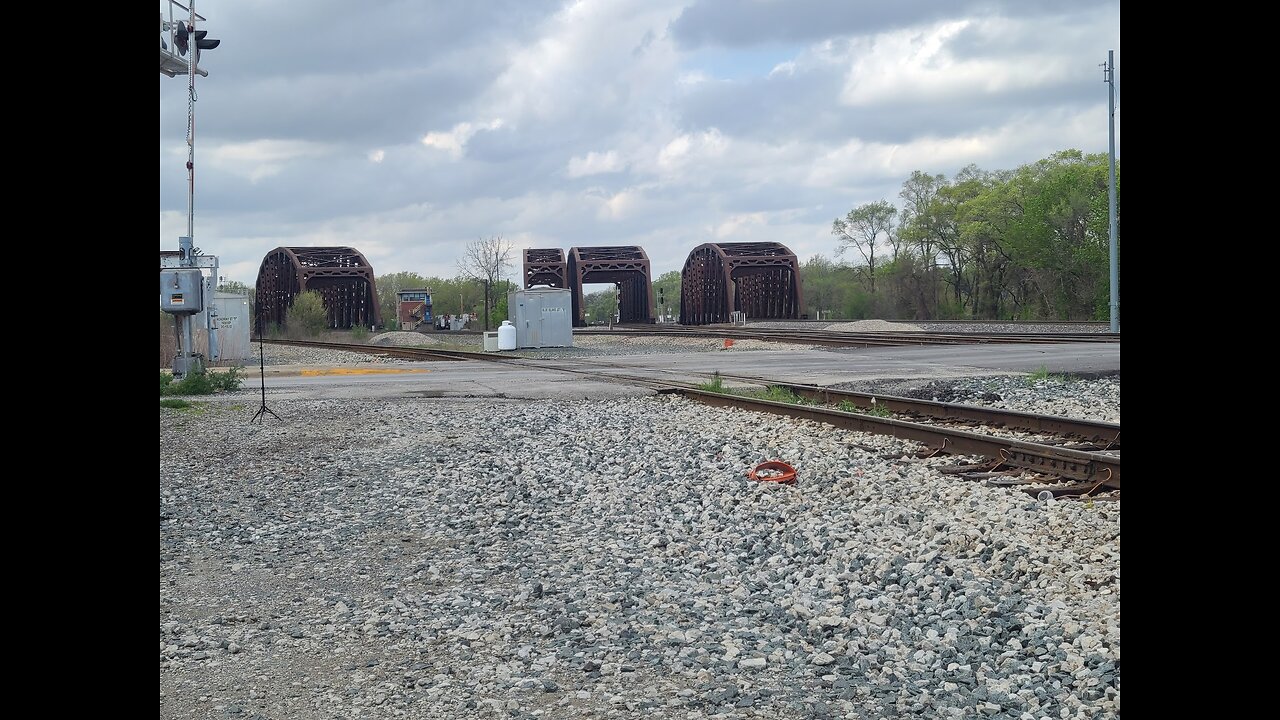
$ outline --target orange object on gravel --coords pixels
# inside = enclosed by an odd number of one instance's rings
[[[749,474],[750,479],[762,482],[772,482],[786,484],[794,484],[796,480],[796,472],[795,468],[786,463],[779,461],[766,461],[757,465]]]

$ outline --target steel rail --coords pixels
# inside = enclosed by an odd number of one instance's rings
[[[461,360],[480,360],[583,375],[650,386],[661,392],[678,392],[689,398],[714,406],[742,408],[813,420],[845,429],[918,441],[940,452],[964,455],[978,455],[1012,465],[1119,491],[1120,456],[1066,448],[895,419],[808,405],[778,402],[731,394],[708,392],[691,384],[558,366],[548,366],[527,358],[495,356],[489,353],[292,340],[268,340],[276,344],[332,349],[424,359]],[[822,389],[808,386],[772,382],[750,377],[751,382],[807,390]],[[975,417],[986,409],[937,403],[950,409],[963,409]],[[1071,419],[1042,416],[1046,421],[1056,419],[1070,425]],[[1003,415],[1011,411],[993,411]]]
[[[889,418],[883,418],[808,405],[797,405],[741,396],[686,389],[681,394],[712,406],[736,407],[813,420],[846,429],[919,441],[939,451],[965,455],[979,455],[993,459],[1001,459],[1012,464],[1079,480],[1093,482],[1117,491],[1120,487],[1120,457],[1106,454],[1061,448],[1008,438],[1002,438]]]
[[[614,335],[749,339],[844,347],[860,347],[951,344],[1024,344],[1059,343],[1106,343],[1119,342],[1119,336],[1100,333],[1066,334],[1056,333],[1035,334],[1027,333],[936,333],[914,332],[841,332],[817,330],[791,330],[745,329],[740,327],[700,326],[696,328],[674,328],[654,329],[650,326],[616,327],[612,329],[588,329],[574,335]]]
[[[860,407],[883,407],[892,412],[919,415],[941,419],[974,422],[1107,444],[1118,447],[1120,439],[1120,424],[1025,412],[879,394],[840,390],[810,385],[757,381],[788,390],[800,396],[823,403],[836,404],[846,401]],[[731,376],[737,379],[749,380],[748,376]]]

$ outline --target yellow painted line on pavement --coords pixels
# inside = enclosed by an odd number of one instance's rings
[[[300,375],[305,376],[348,375],[402,374],[408,374],[427,373],[431,370],[415,368],[396,369],[392,368],[331,368],[327,369],[302,369]]]

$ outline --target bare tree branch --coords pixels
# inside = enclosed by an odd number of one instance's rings
[[[510,258],[512,251],[511,245],[503,239],[501,235],[493,235],[467,244],[459,261],[459,272],[464,277],[482,283],[484,287],[485,311],[484,326],[487,331],[489,325],[489,309],[493,307],[492,292],[511,263]]]

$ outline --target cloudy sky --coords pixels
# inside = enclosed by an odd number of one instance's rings
[[[830,223],[857,205],[882,199],[898,204],[897,191],[913,169],[950,175],[971,162],[985,169],[1010,169],[1064,149],[1107,152],[1107,93],[1101,65],[1110,49],[1120,55],[1120,0],[578,0],[196,0],[205,30],[223,42],[200,59],[209,76],[196,78],[195,245],[220,258],[223,276],[253,285],[263,256],[277,246],[347,245],[362,251],[378,274],[402,271],[453,278],[465,243],[500,233],[518,251],[530,247],[641,245],[651,260],[654,276],[681,268],[690,250],[703,242],[782,241],[802,258],[835,254]],[[160,249],[174,249],[187,221],[186,133],[187,79],[160,75]]]

